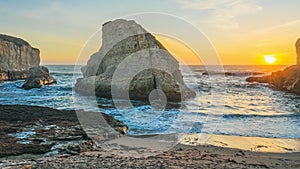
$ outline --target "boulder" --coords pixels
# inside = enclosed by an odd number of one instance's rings
[[[168,100],[177,102],[189,98],[194,97],[195,93],[186,86],[179,68],[179,63],[155,37],[144,29],[142,26],[131,20],[129,21],[121,19],[108,22],[103,24],[102,35],[102,45],[99,51],[91,56],[86,66],[82,67],[83,78],[77,79],[75,87],[75,91],[83,95],[94,95],[107,98],[116,97],[121,99],[144,100],[148,100],[150,93],[154,90],[159,90],[163,92]]]
[[[38,66],[40,62],[40,53],[39,49],[35,48],[34,48],[27,42],[19,38],[14,37],[6,35],[0,34],[0,80],[6,81],[7,80],[11,81],[12,80],[25,79],[28,77],[29,73],[29,68],[36,66]]]
[[[25,82],[22,87],[23,88],[27,90],[34,88],[39,88],[43,85],[48,85],[57,83],[56,82],[56,80],[50,75],[49,71],[46,67],[42,66],[35,66],[37,67],[30,68],[29,71],[29,78],[26,79]]]

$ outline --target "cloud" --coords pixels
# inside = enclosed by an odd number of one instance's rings
[[[215,26],[215,27],[227,30],[237,29],[239,28],[239,24],[237,20],[238,16],[256,13],[262,10],[262,8],[255,0],[249,1],[251,0],[203,0],[199,1],[193,0],[186,1],[188,0],[177,0],[178,3],[182,5],[182,8],[192,10],[196,10],[207,11],[210,13],[209,14],[205,20],[201,22],[204,24],[209,24]]]
[[[35,8],[31,10],[24,10],[18,12],[18,18],[23,21],[27,23],[31,23],[35,26],[41,29],[52,30],[57,30],[59,31],[67,27],[71,32],[73,30],[69,28],[80,29],[85,29],[92,25],[93,27],[97,22],[97,18],[93,17],[95,15],[91,15],[91,13],[77,6],[71,7],[67,6],[68,4],[57,1],[53,1],[51,2],[47,2],[41,3],[39,8]]]
[[[289,32],[293,32],[297,33],[300,32],[296,30],[299,30],[300,24],[300,20],[292,20],[294,21],[287,22],[280,25],[278,25],[271,27],[265,28],[252,32],[252,34],[264,34],[272,32],[272,33],[276,32],[274,33],[286,32],[284,33]]]

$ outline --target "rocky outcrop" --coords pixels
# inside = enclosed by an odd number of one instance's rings
[[[95,95],[101,97],[111,98],[114,93],[118,97],[127,99],[127,95],[129,95],[128,99],[139,100],[148,100],[150,93],[154,90],[159,90],[163,91],[168,101],[178,101],[195,96],[195,93],[188,88],[184,83],[179,66],[178,62],[154,36],[146,31],[143,27],[139,25],[134,21],[130,21],[120,19],[103,24],[102,35],[102,45],[99,51],[91,56],[86,66],[82,67],[83,78],[78,79],[74,89],[79,93],[85,95]]]
[[[48,156],[59,154],[78,154],[82,152],[92,150],[93,148],[97,148],[85,131],[76,114],[81,114],[88,117],[93,116],[102,116],[104,121],[98,121],[97,125],[104,128],[107,132],[109,127],[120,137],[125,134],[123,129],[128,127],[122,122],[109,115],[98,112],[88,112],[80,110],[77,111],[73,110],[60,110],[44,107],[17,105],[0,105],[0,157],[15,156],[25,154],[44,154]],[[98,133],[104,135],[108,132]],[[98,131],[90,131],[95,133]]]
[[[296,49],[297,57],[297,64],[300,65],[300,38],[299,38],[296,43],[295,45]]]
[[[250,77],[245,80],[248,82],[268,83],[270,84],[276,88],[280,90],[281,90],[294,93],[300,95],[300,69],[299,58],[300,54],[299,53],[300,45],[300,41],[298,38],[298,41],[296,43],[296,49],[298,57],[298,61],[297,65],[291,66],[282,71],[273,72],[271,75],[259,77]]]
[[[12,80],[25,79],[28,77],[29,73],[29,68],[36,66],[38,66],[40,62],[40,53],[39,49],[35,48],[34,48],[27,42],[19,38],[14,37],[6,35],[0,34],[0,79],[3,80]]]
[[[300,65],[293,65],[295,66],[291,66],[282,71],[274,72],[270,75],[269,76],[257,77],[251,77],[246,79],[247,82],[251,82],[268,83],[272,85],[278,89],[281,90],[291,92],[300,95]]]
[[[57,83],[56,82],[56,80],[50,75],[49,71],[46,67],[42,66],[35,66],[37,67],[30,68],[29,71],[29,76],[26,80],[22,87],[23,88],[27,90],[34,88],[39,88],[43,85],[48,85]]]

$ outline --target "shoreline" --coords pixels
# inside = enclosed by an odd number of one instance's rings
[[[212,134],[213,135],[205,134],[187,134],[187,136],[179,143],[186,145],[211,145],[219,147],[228,148],[232,148],[256,152],[282,153],[287,153],[300,152],[300,138],[291,139],[289,138],[269,138],[263,137],[241,136],[222,135]],[[201,141],[200,137],[201,138],[206,138],[204,137],[208,137],[208,138],[205,142]]]
[[[67,110],[58,110],[45,107],[18,105],[0,105],[0,132],[1,136],[0,143],[1,156],[0,168],[21,168],[27,165],[37,168],[58,168],[62,166],[79,168],[82,164],[81,161],[85,161],[91,166],[86,168],[113,167],[146,167],[144,166],[171,168],[199,167],[208,168],[239,168],[243,167],[250,168],[280,168],[284,167],[295,168],[300,168],[300,139],[283,139],[218,135],[196,134],[188,134],[176,145],[170,149],[156,154],[152,156],[138,158],[127,156],[121,156],[112,151],[107,151],[100,147],[94,147],[90,140],[80,126],[75,111]],[[31,142],[24,144],[20,144],[20,139],[8,134],[24,131],[33,127],[36,136],[24,140]],[[52,148],[60,144],[66,144],[53,151]],[[127,137],[119,136],[119,141]],[[204,138],[209,138],[204,142],[200,141]],[[124,125],[116,121],[115,124]],[[49,130],[43,128],[51,126]],[[150,136],[137,136],[141,138]],[[52,134],[51,138],[47,136]]]
[[[165,137],[169,136],[176,137],[176,136],[181,138],[177,140],[179,145],[180,144],[193,147],[198,146],[204,146],[208,145],[225,148],[230,148],[243,150],[256,152],[279,153],[300,153],[300,138],[269,138],[265,137],[247,136],[224,135],[216,134],[211,134],[201,133],[199,134],[190,133],[186,134],[160,134],[138,135],[125,135],[132,138],[149,138],[158,136]]]

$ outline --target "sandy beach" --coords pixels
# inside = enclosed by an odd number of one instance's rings
[[[20,168],[24,167],[33,168],[105,168],[300,168],[300,162],[299,157],[300,153],[268,153],[245,151],[237,149],[225,148],[207,145],[199,146],[193,146],[179,145],[170,150],[160,155],[143,158],[122,157],[100,149],[96,151],[83,152],[79,155],[62,155],[51,157],[47,157],[35,158],[33,155],[29,160],[22,159],[22,156],[14,159],[3,160],[1,164],[1,168]]]
[[[102,149],[100,144],[98,147],[89,147],[90,140],[78,125],[74,111],[62,111],[48,108],[16,105],[14,106],[1,106],[1,116],[0,120],[1,126],[1,159],[0,168],[300,168],[299,139],[279,139],[251,137],[212,135],[205,143],[201,143],[198,139],[207,135],[187,135],[178,145],[167,151],[151,156],[138,158],[126,156],[121,156],[112,152]],[[37,120],[43,121],[49,125],[55,125],[62,127],[74,128],[77,125],[77,129],[70,133],[66,130],[60,134],[56,135],[52,144],[46,144],[42,141],[36,138],[30,144],[20,144],[20,139],[13,137],[9,134],[22,129]],[[59,137],[62,144],[66,144],[63,139],[73,142],[67,146],[62,146],[57,153],[49,154],[53,149],[52,146],[57,143]],[[48,138],[42,135],[47,133],[47,131],[36,133],[41,137]],[[4,112],[12,114],[6,117]],[[48,130],[48,132],[58,132],[55,130]],[[11,118],[18,119],[16,121],[7,119]],[[51,116],[50,113],[55,113],[55,116]]]

